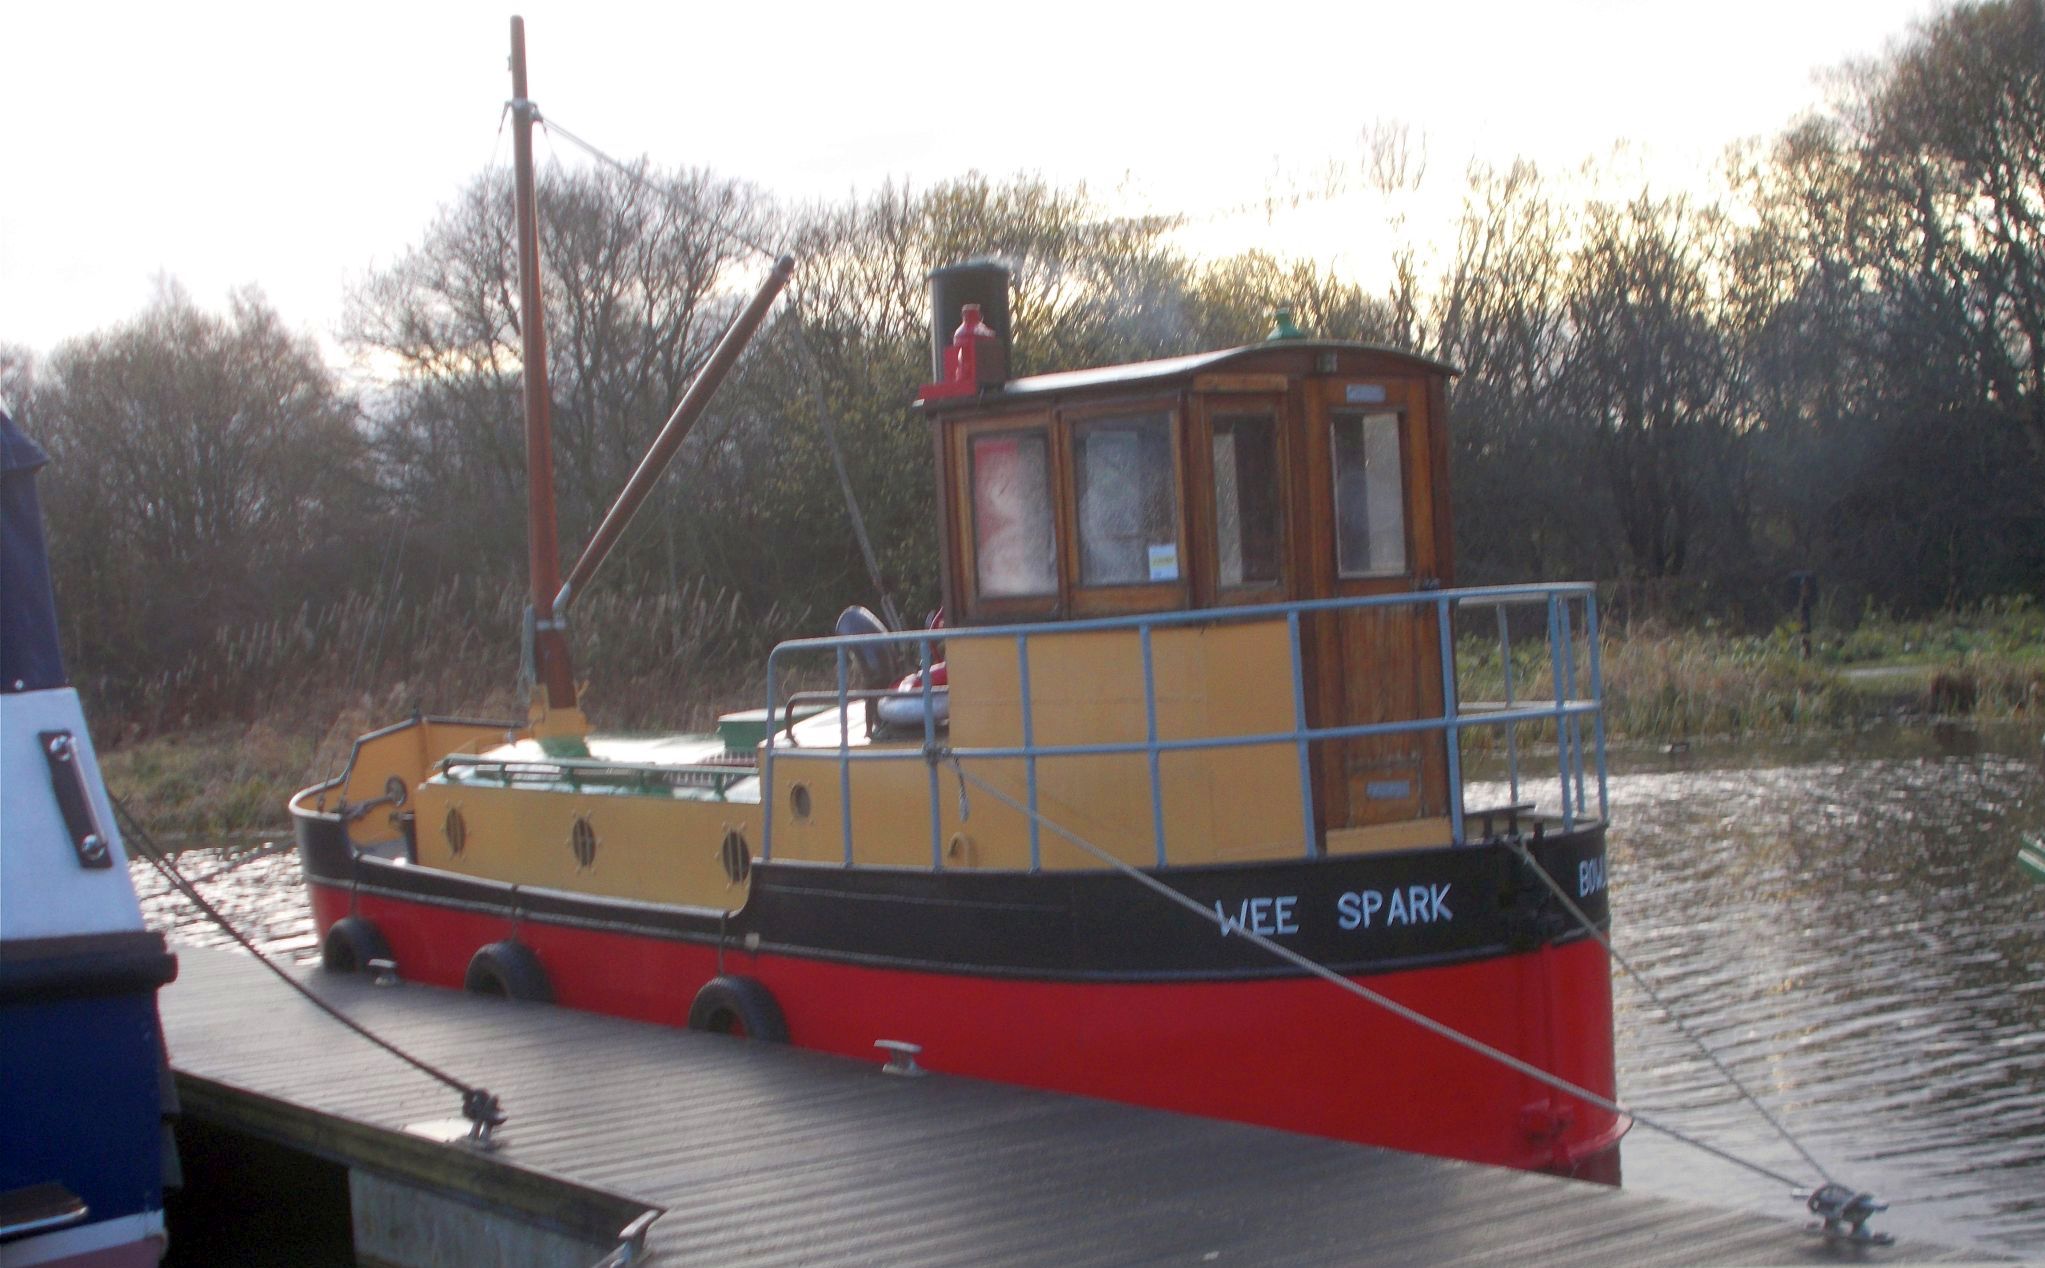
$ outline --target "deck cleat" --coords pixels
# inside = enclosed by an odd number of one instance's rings
[[[1887,1246],[1895,1243],[1892,1235],[1870,1231],[1865,1224],[1875,1214],[1888,1209],[1888,1204],[1877,1200],[1871,1193],[1857,1192],[1844,1185],[1829,1183],[1814,1191],[1800,1191],[1797,1195],[1806,1199],[1807,1209],[1820,1217],[1819,1222],[1807,1226],[1808,1231],[1821,1235],[1829,1242],[1868,1246]]]
[[[912,1042],[882,1039],[874,1042],[874,1046],[890,1054],[882,1070],[884,1074],[915,1077],[924,1075],[928,1072],[918,1065],[915,1058],[922,1050],[921,1046]]]
[[[465,1090],[462,1100],[462,1114],[470,1126],[464,1143],[485,1152],[495,1150],[497,1143],[493,1138],[493,1131],[507,1120],[498,1097],[482,1087]]]

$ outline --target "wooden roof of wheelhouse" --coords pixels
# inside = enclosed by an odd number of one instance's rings
[[[919,401],[934,424],[946,610],[958,625],[1223,607],[1434,588],[1452,582],[1445,390],[1454,367],[1407,352],[1365,343],[1280,335],[1259,344],[1160,360],[1008,379],[995,377],[1007,361],[1002,332],[981,325],[979,382],[962,381],[955,351],[965,332],[938,351],[940,379]],[[937,322],[956,324],[964,304],[939,297]]]

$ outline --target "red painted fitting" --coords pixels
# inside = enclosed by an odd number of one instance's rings
[[[978,380],[981,350],[993,346],[998,337],[983,321],[980,305],[969,303],[962,306],[962,320],[944,354],[944,373],[941,383],[923,385],[918,394],[918,400],[953,398],[972,395],[981,389]]]

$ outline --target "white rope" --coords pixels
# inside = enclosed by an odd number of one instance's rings
[[[1727,1081],[1828,1185],[1837,1183],[1828,1171],[1733,1073],[1701,1038],[1689,1029],[1680,1016],[1654,989],[1560,886],[1533,858],[1522,840],[1510,836],[1505,842],[1531,869],[1560,901],[1565,908],[1663,1013],[1672,1026],[1695,1046]]]
[[[1655,1120],[1461,1032],[1354,981],[1254,931],[1229,924],[1225,929],[1288,963],[1433,1034],[1565,1094],[1687,1144],[1796,1190],[1803,1188],[1800,1182],[1766,1166],[1740,1157]],[[999,802],[1044,826],[1095,859],[1214,925],[1221,926],[1224,919],[1205,906],[1033,810],[963,768],[957,756],[946,750],[941,754],[949,760],[962,783],[970,783]]]
[[[542,117],[537,121],[551,135],[556,133],[597,161],[614,169],[647,193],[670,199],[674,197],[673,191],[661,188],[646,179],[643,162],[635,167],[613,157],[557,122]],[[770,259],[778,259],[787,252],[766,246],[729,225],[714,224],[713,228],[725,236]]]

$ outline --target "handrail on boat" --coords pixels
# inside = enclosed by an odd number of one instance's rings
[[[523,778],[542,782],[563,779],[576,783],[679,787],[711,787],[719,792],[756,773],[752,761],[733,760],[680,763],[639,763],[563,756],[513,757],[455,753],[444,756],[436,765],[442,773],[451,773],[458,768],[475,772],[480,776],[511,785]]]
[[[923,761],[929,764],[930,869],[944,869],[938,760],[1020,760],[1024,765],[1032,871],[1041,867],[1037,767],[1043,759],[1136,754],[1147,759],[1155,865],[1168,867],[1160,759],[1170,753],[1287,744],[1296,750],[1306,858],[1323,852],[1315,827],[1311,755],[1315,744],[1400,734],[1443,733],[1452,844],[1468,844],[1467,819],[1474,816],[1487,834],[1500,809],[1465,813],[1461,746],[1465,731],[1503,732],[1511,823],[1532,812],[1517,733],[1523,725],[1554,727],[1556,771],[1539,784],[1556,792],[1556,815],[1568,831],[1581,819],[1603,820],[1607,812],[1607,761],[1595,587],[1588,583],[1535,583],[1059,621],[807,638],[783,642],[769,655],[767,717],[792,716],[797,702],[837,707],[841,720],[838,745],[801,748],[804,755],[835,757],[838,771],[844,863],[853,864],[851,772],[854,761]],[[1432,716],[1343,725],[1308,726],[1301,632],[1302,620],[1324,613],[1424,606],[1433,609],[1441,658],[1443,711]],[[1152,636],[1159,629],[1251,623],[1284,623],[1288,645],[1293,726],[1287,730],[1170,739],[1160,736]],[[1146,732],[1142,740],[1077,744],[1040,744],[1035,740],[1030,644],[1084,632],[1133,632],[1140,641]],[[947,689],[930,685],[938,645],[958,640],[1010,640],[1015,644],[1021,737],[1019,745],[962,747],[950,746],[936,703]],[[1456,617],[1488,608],[1494,611],[1504,700],[1462,701],[1456,661]],[[854,703],[887,698],[921,701],[922,741],[851,745],[850,709]],[[1539,608],[1552,693],[1529,700],[1516,682],[1509,608]],[[851,686],[851,657],[871,647],[913,648],[921,668],[917,685],[875,691]],[[777,751],[797,747],[790,722],[771,730],[761,751],[762,857],[772,858],[775,816],[774,771]],[[793,661],[823,655],[833,658],[836,687],[796,691],[782,702],[777,685],[791,679]]]
[[[883,688],[840,691],[830,690],[807,690],[791,693],[781,708],[781,722],[773,734],[786,736],[790,748],[801,748],[794,729],[796,724],[804,719],[796,717],[796,711],[806,704],[838,705],[841,710],[852,702],[862,702],[872,705],[890,701],[917,701],[923,696],[920,689]],[[947,689],[940,687],[933,690],[933,697],[944,696]]]

